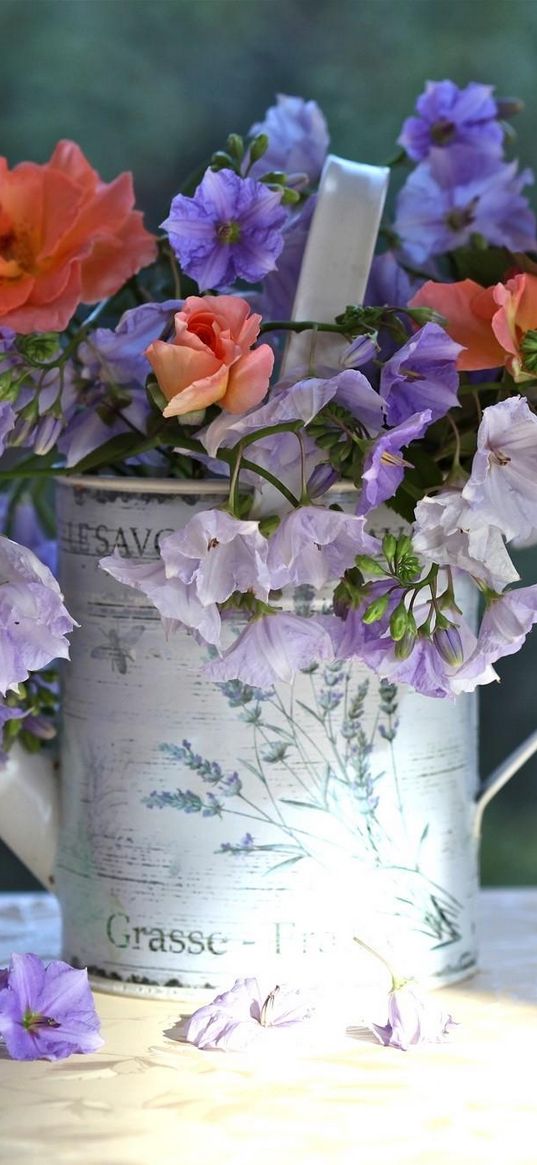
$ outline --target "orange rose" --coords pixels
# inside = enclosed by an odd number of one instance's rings
[[[486,288],[469,279],[452,284],[426,283],[410,301],[410,306],[427,306],[439,311],[447,320],[446,329],[452,338],[465,347],[458,357],[459,370],[481,370],[506,366],[516,381],[520,382],[535,374],[525,369],[524,338],[527,332],[537,331],[537,276],[529,274],[518,274],[505,283]]]
[[[123,173],[109,184],[103,182],[74,142],[60,141],[47,164],[21,163],[10,171],[4,158],[0,158],[0,324],[9,326],[19,333],[38,331],[60,331],[65,328],[79,303],[92,303],[117,291],[128,278],[156,257],[156,242],[143,226],[141,213],[133,210],[134,198],[131,173]]]
[[[215,402],[228,412],[236,414],[242,413],[260,402],[266,393],[274,361],[274,355],[269,345],[263,344],[251,351],[251,347],[259,333],[261,316],[250,313],[249,304],[239,296],[222,295],[186,298],[182,310],[175,315],[175,335],[170,342],[154,341],[145,352],[168,403],[163,412],[164,417],[178,416],[202,409]]]

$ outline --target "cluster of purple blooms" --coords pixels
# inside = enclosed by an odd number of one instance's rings
[[[432,316],[404,315],[415,288],[415,272],[405,270],[405,261],[424,263],[475,238],[517,250],[537,247],[534,218],[521,191],[531,177],[504,160],[503,108],[489,87],[471,83],[462,90],[449,81],[428,84],[399,139],[408,159],[416,164],[398,198],[395,231],[402,245],[374,260],[365,303],[398,311],[358,330],[335,366],[306,367],[273,384],[264,402],[241,415],[215,410],[180,427],[171,419],[179,452],[182,432],[199,442],[192,460],[210,474],[229,474],[230,458],[236,469],[227,508],[197,513],[185,528],[164,539],[156,563],[111,557],[100,564],[121,582],[141,590],[156,604],[169,631],[181,625],[214,650],[206,673],[218,682],[238,680],[265,689],[315,662],[357,657],[391,682],[406,682],[429,696],[454,696],[495,678],[494,661],[519,649],[537,616],[537,587],[507,588],[518,579],[505,543],[537,536],[537,418],[524,395],[511,396],[484,409],[470,472],[440,479],[417,503],[412,527],[377,539],[368,532],[369,517],[384,503],[393,504],[431,430],[459,406],[457,360],[460,348]],[[328,142],[326,121],[315,103],[282,96],[227,162],[209,167],[193,195],[177,194],[163,227],[182,269],[203,290],[228,292],[238,278],[251,286],[244,294],[265,317],[288,318]],[[19,337],[4,327],[0,336],[0,450],[17,457],[21,448],[70,469],[116,437],[147,436],[156,414],[146,392],[147,346],[169,331],[182,300],[168,299],[127,310],[114,327],[86,327],[78,345],[58,335]],[[55,656],[66,656],[70,621],[54,579],[31,553],[3,537],[1,716],[6,723],[19,713],[4,697]],[[303,615],[280,608],[280,592],[305,585],[323,593],[324,610]],[[487,599],[478,634],[461,613],[457,600],[459,579],[468,579]],[[125,457],[121,468],[166,474],[174,453],[157,449]],[[246,620],[238,637],[229,645],[229,615],[239,611]],[[355,484],[344,501],[333,492],[344,477]],[[248,467],[233,462],[238,446],[247,442]],[[252,491],[247,516],[236,504],[242,490]]]

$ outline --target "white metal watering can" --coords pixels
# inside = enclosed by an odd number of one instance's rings
[[[64,958],[87,967],[105,989],[162,993],[180,986],[225,986],[249,973],[344,983],[360,975],[355,935],[387,956],[399,972],[440,984],[471,974],[476,964],[475,907],[481,813],[488,801],[537,749],[537,731],[478,790],[476,695],[449,701],[429,699],[380,681],[359,663],[322,665],[267,694],[236,683],[215,685],[202,678],[204,651],[184,632],[166,639],[157,612],[140,593],[124,588],[97,568],[99,558],[115,550],[137,557],[156,557],[159,537],[185,523],[195,511],[220,504],[226,487],[217,483],[71,478],[58,485],[60,580],[68,608],[81,627],[72,637],[71,661],[64,671],[61,808],[57,775],[47,757],[14,750],[0,778],[0,834],[44,885],[58,892],[64,921]],[[386,171],[328,159],[297,293],[294,318],[330,318],[363,294],[385,191]],[[304,359],[303,336],[292,339],[286,357],[287,369]],[[312,601],[306,587],[288,599],[299,608]]]

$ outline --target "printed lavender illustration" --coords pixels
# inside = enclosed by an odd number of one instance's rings
[[[236,680],[215,685],[215,699],[225,699],[231,712],[250,728],[252,747],[249,757],[238,755],[236,769],[224,770],[217,759],[199,754],[188,740],[161,743],[160,751],[194,779],[173,789],[156,789],[142,800],[149,809],[172,809],[209,819],[235,821],[238,829],[216,849],[223,859],[246,862],[255,855],[266,858],[266,877],[291,875],[291,868],[311,861],[325,866],[328,872],[338,864],[344,878],[351,868],[355,885],[388,906],[388,912],[407,919],[414,930],[428,937],[432,947],[448,946],[461,938],[458,916],[462,906],[454,896],[429,879],[422,865],[422,848],[429,831],[426,822],[415,835],[404,813],[394,748],[398,727],[398,691],[396,685],[375,678],[353,682],[353,668],[348,661],[337,661],[324,666],[316,664],[305,670],[310,694],[308,701],[299,697],[293,684],[285,697],[274,689],[263,691]],[[371,727],[366,709],[375,698],[377,714]],[[380,755],[386,760],[385,768],[376,767]]]

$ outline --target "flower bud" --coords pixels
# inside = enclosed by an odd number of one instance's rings
[[[390,634],[392,639],[396,642],[402,639],[405,634],[409,629],[409,614],[402,600],[392,614],[390,621]]]
[[[458,667],[464,662],[464,653],[461,638],[458,629],[451,624],[446,627],[441,627],[436,629],[433,635],[433,642],[438,652],[442,658],[448,665]]]
[[[239,161],[241,161],[244,155],[244,143],[242,137],[234,132],[228,135],[226,143],[227,151],[231,156]]]
[[[376,598],[373,602],[369,604],[362,616],[362,621],[366,624],[371,624],[381,619],[387,608],[389,600],[388,594],[384,594]]]
[[[365,555],[358,555],[355,560],[357,567],[365,574],[370,574],[376,577],[384,577],[386,574],[384,567],[372,557]]]
[[[501,119],[509,118],[523,111],[525,107],[525,103],[520,98],[496,98],[497,114],[498,118]]]
[[[259,133],[253,140],[250,146],[250,162],[253,163],[260,159],[265,154],[269,144],[269,139],[267,134]]]
[[[384,537],[382,543],[383,552],[387,561],[391,564],[393,561],[397,547],[397,539],[393,534],[387,533]]]
[[[394,653],[397,660],[402,661],[408,658],[411,654],[415,645],[417,636],[415,632],[411,631],[407,631],[400,640],[397,641],[395,645]]]
[[[52,360],[58,353],[58,333],[45,333],[41,334],[30,334],[17,337],[17,349],[25,356],[34,361],[46,363]]]
[[[523,358],[524,369],[533,373],[537,372],[537,329],[529,329],[523,336],[520,346]]]
[[[54,446],[63,429],[64,425],[63,420],[50,413],[41,418],[36,427],[32,443],[35,454],[43,456],[47,454]]]

